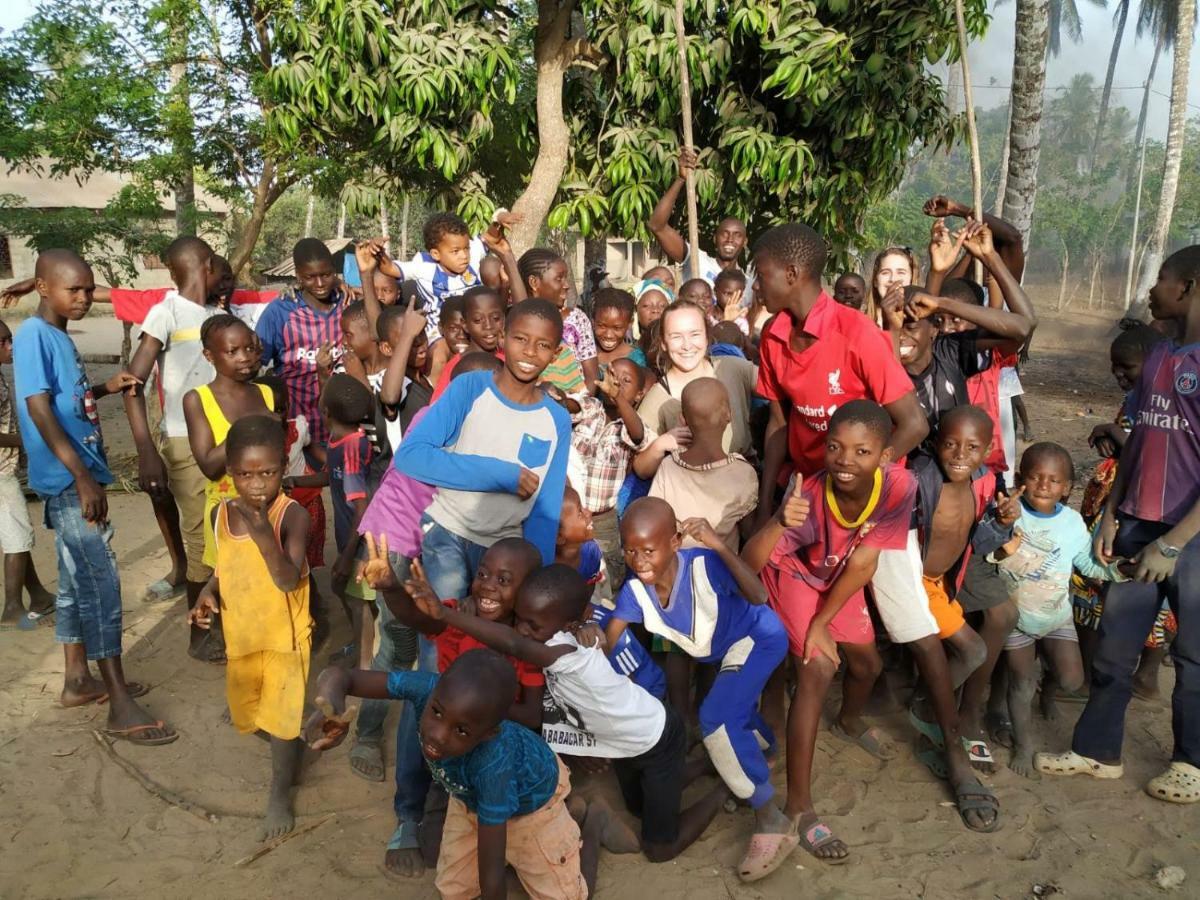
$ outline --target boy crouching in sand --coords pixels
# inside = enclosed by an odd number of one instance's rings
[[[440,675],[402,670],[389,673],[328,668],[318,678],[316,712],[305,729],[314,749],[325,750],[341,742],[352,716],[345,712],[346,696],[408,700],[418,709],[420,750],[433,776],[450,794],[435,883],[441,897],[451,900],[506,898],[506,863],[512,865],[528,895],[535,900],[583,900],[594,890],[600,831],[606,816],[586,821],[582,836],[564,801],[571,787],[567,770],[539,735],[504,718],[518,687],[513,665],[492,649],[473,649],[462,654]]]
[[[226,439],[227,469],[238,495],[223,501],[211,513],[216,549],[216,568],[188,620],[201,628],[211,628],[213,615],[222,616],[227,652],[227,700],[234,726],[242,733],[262,731],[271,739],[272,779],[260,840],[269,840],[293,830],[294,821],[289,791],[297,782],[304,745],[300,738],[313,625],[308,602],[309,584],[306,554],[310,517],[301,505],[280,492],[286,462],[284,429],[276,418],[259,415],[244,417],[233,424]]]

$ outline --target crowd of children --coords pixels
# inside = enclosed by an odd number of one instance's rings
[[[40,304],[14,335],[0,325],[0,362],[15,362],[15,395],[0,377],[0,536],[5,556],[5,630],[53,620],[65,653],[64,706],[107,701],[109,738],[155,746],[180,735],[144,707],[121,665],[121,593],[104,486],[112,481],[95,401],[123,394],[139,468],[176,564],[165,593],[186,592],[192,657],[226,666],[226,698],[233,727],[269,737],[272,774],[261,837],[289,832],[303,748],[330,749],[354,729],[350,767],[366,780],[385,780],[384,723],[392,700],[403,703],[394,735],[396,821],[383,863],[397,877],[433,868],[444,897],[502,896],[509,864],[532,897],[585,897],[595,889],[599,848],[672,860],[725,809],[748,805],[754,821],[737,874],[747,882],[769,876],[798,845],[827,864],[849,857],[812,796],[816,744],[825,700],[841,669],[841,701],[830,734],[884,762],[901,751],[865,714],[871,697],[892,687],[883,659],[909,661],[919,675],[907,708],[921,760],[945,780],[966,828],[987,833],[1002,826],[1000,801],[977,773],[994,771],[993,745],[1007,735],[1015,773],[1120,777],[1123,718],[1132,692],[1158,690],[1153,675],[1169,640],[1175,662],[1174,757],[1148,791],[1173,803],[1200,801],[1200,649],[1189,612],[1200,553],[1200,246],[1165,261],[1149,305],[1162,330],[1141,326],[1113,342],[1113,372],[1127,396],[1114,425],[1097,428],[1091,442],[1104,458],[1079,514],[1068,506],[1076,465],[1060,444],[1034,442],[1018,459],[1002,380],[1038,323],[1021,283],[1021,239],[1008,224],[934,197],[927,280],[911,249],[883,249],[869,278],[845,273],[825,293],[826,243],[806,225],[780,224],[759,236],[748,261],[746,226],[726,218],[696,261],[669,222],[691,155],[647,223],[686,278],[659,266],[629,292],[607,285],[575,305],[568,262],[545,247],[513,254],[504,213],[478,237],[454,214],[435,214],[424,227],[425,251],[395,262],[381,238],[356,245],[360,290],[341,282],[326,244],[306,237],[294,246],[296,281],[250,322],[229,305],[227,267],[200,238],[177,238],[164,254],[175,287],[143,312],[140,340],[126,369],[92,385],[66,327],[86,314],[97,292],[89,265],[67,249],[42,252],[32,284]],[[57,597],[43,589],[28,554],[34,539],[16,473],[21,446],[57,546]],[[307,691],[311,658],[331,629],[313,571],[325,565],[327,487],[334,526],[329,582],[353,635]],[[1071,751],[1040,754],[1030,710],[1038,689],[1043,701],[1086,699]],[[610,768],[637,830],[606,805],[572,793],[571,781]],[[143,389],[157,367],[161,422],[152,430]],[[770,772],[783,755],[788,791],[777,800]],[[712,782],[685,807],[684,788],[702,778]],[[985,285],[966,277],[969,260],[981,263]]]

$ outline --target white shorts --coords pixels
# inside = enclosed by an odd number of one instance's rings
[[[871,584],[876,609],[892,642],[899,644],[909,643],[939,633],[939,627],[933,615],[923,583],[923,562],[916,529],[909,531],[906,549],[880,551],[877,568]]]
[[[34,533],[29,516],[27,502],[16,475],[0,476],[0,550],[5,554],[15,554],[30,551],[34,545]]]

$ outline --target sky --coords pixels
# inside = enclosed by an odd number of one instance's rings
[[[968,58],[972,73],[976,106],[990,109],[1005,102],[1011,78],[1015,1],[1009,1],[992,5],[993,21],[985,38],[972,46]],[[1099,86],[1103,84],[1114,30],[1111,11],[1095,6],[1095,0],[1076,0],[1081,13],[1083,38],[1080,44],[1072,44],[1065,40],[1061,55],[1048,61],[1047,90],[1067,84],[1075,74],[1091,72]],[[1141,89],[1149,67],[1154,42],[1148,39],[1137,39],[1135,33],[1136,3],[1126,29],[1115,78],[1114,103],[1126,105],[1135,116],[1141,100]],[[1148,133],[1151,138],[1163,139],[1167,130],[1172,60],[1169,50],[1159,62],[1149,108]],[[3,0],[0,4],[0,29],[7,32],[19,26],[33,11],[36,0]],[[1194,43],[1190,69],[1189,115],[1200,115],[1200,44],[1199,40]]]

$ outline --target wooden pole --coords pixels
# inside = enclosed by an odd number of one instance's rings
[[[680,85],[683,139],[686,149],[694,150],[692,122],[690,78],[686,44],[686,32],[684,18],[684,0],[675,0],[675,30],[680,60]],[[691,268],[692,277],[697,277],[699,270],[699,239],[697,209],[697,198],[694,171],[689,170],[686,179],[686,196],[688,216],[688,228]]]
[[[1140,149],[1140,156],[1137,187],[1135,197],[1135,203],[1130,240],[1130,253],[1127,270],[1124,298],[1124,306],[1127,315],[1133,302],[1134,280],[1136,268],[1135,263],[1137,255],[1137,243],[1140,220],[1140,210],[1142,197],[1144,177],[1146,142],[1144,137]]]
[[[982,194],[982,173],[978,133],[976,125],[973,96],[973,92],[967,55],[968,41],[965,23],[963,0],[955,0],[955,11],[968,130],[968,134],[971,157],[971,166],[973,197],[973,217],[980,222],[984,221]],[[975,276],[977,282],[982,283],[983,277],[981,262],[976,261]]]

